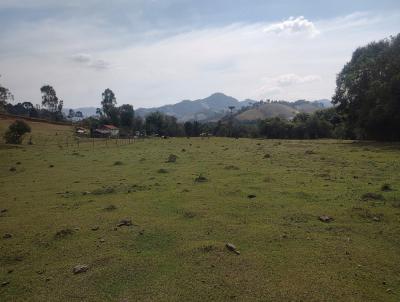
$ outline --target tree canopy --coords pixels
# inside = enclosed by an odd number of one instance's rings
[[[346,123],[347,131],[352,137],[360,139],[400,140],[400,34],[395,37],[368,44],[367,46],[358,48],[353,54],[351,61],[345,65],[337,78],[337,86],[335,94],[333,98],[333,103],[338,105],[338,111],[343,117]]]

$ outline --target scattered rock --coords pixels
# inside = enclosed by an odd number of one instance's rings
[[[377,222],[379,222],[381,220],[380,217],[376,216],[375,215],[372,219]]]
[[[49,168],[53,168],[54,166],[55,165],[51,164],[50,163]]]
[[[195,182],[199,183],[203,182],[207,182],[207,178],[203,176],[200,174],[199,176],[195,178]]]
[[[76,265],[73,269],[73,273],[76,274],[83,273],[87,271],[88,271],[89,267],[88,265]]]
[[[88,191],[84,191],[83,193],[82,191],[82,195],[87,195],[92,193]]]
[[[124,219],[120,221],[117,225],[118,227],[127,226],[132,226],[132,220]]]
[[[13,273],[15,271],[12,269],[10,269],[6,272],[9,274]]]
[[[104,237],[103,239],[102,237],[100,240],[101,243],[104,243],[105,241]]]
[[[115,161],[113,165],[116,166],[118,166],[123,165],[122,161]]]
[[[17,164],[15,165],[20,165],[22,163],[19,161],[15,163]]]
[[[4,281],[6,282],[2,282],[1,285],[2,287],[6,286],[11,282],[7,281]]]
[[[0,213],[5,213],[9,210],[7,209],[3,208],[5,209],[0,209]]]
[[[224,168],[226,170],[238,170],[240,169],[236,166],[232,165],[229,165]]]
[[[186,152],[186,149],[183,148],[181,151],[182,152]]]
[[[250,199],[256,198],[256,195],[253,194],[249,194],[247,197]]]
[[[237,249],[236,246],[231,243],[226,243],[226,247],[228,250],[233,252],[237,254],[238,255],[240,255],[240,253]]]
[[[266,159],[271,157],[271,155],[269,154],[265,154],[264,157]]]
[[[14,167],[10,167],[9,171],[14,172],[16,171],[16,168]]]
[[[333,219],[333,218],[329,216],[325,215],[321,215],[323,216],[319,216],[319,220],[323,222],[328,223],[334,220]]]
[[[305,153],[307,155],[311,155],[316,153],[312,150],[306,150]]]
[[[175,163],[178,157],[176,155],[172,154],[170,154],[166,162],[169,163]]]
[[[8,233],[4,234],[3,237],[4,239],[8,239],[12,238],[12,234]]]
[[[99,226],[94,226],[90,229],[93,231],[95,231],[99,230]]]
[[[160,169],[156,172],[163,174],[165,174],[169,172],[165,169],[162,168]]]

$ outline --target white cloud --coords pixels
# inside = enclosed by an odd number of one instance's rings
[[[279,23],[275,23],[271,24],[264,28],[265,33],[286,34],[290,34],[305,33],[311,37],[313,37],[319,34],[319,32],[316,27],[314,23],[306,19],[302,16],[297,17],[291,17],[288,19]]]
[[[316,75],[312,75],[300,76],[296,74],[292,73],[281,75],[280,76],[276,78],[276,81],[279,86],[289,86],[298,84],[302,84],[314,82],[321,80],[320,76]]]

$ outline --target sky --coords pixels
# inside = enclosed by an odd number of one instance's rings
[[[25,101],[41,103],[40,87],[45,84],[53,85],[65,107],[72,108],[90,106],[99,107],[102,92],[108,87],[114,91],[118,104],[132,104],[134,108],[158,106],[177,102],[184,99],[194,100],[206,97],[216,92],[221,92],[239,99],[278,99],[292,101],[300,99],[314,100],[333,97],[335,87],[335,79],[356,48],[400,32],[400,0],[345,0],[327,1],[281,0],[277,1],[261,0],[186,0],[72,0],[68,1],[48,0],[0,0],[0,84],[10,89],[16,102]]]

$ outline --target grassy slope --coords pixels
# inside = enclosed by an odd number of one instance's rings
[[[300,112],[286,105],[277,103],[267,103],[255,108],[250,109],[241,113],[234,118],[238,119],[240,121],[249,121],[268,118],[276,117],[280,117],[287,118],[293,117]]]
[[[52,126],[38,127],[46,146],[35,145],[14,149],[0,148],[0,207],[9,209],[0,216],[0,235],[11,233],[12,239],[0,239],[0,282],[11,282],[0,289],[1,301],[162,301],[386,301],[398,301],[400,297],[400,196],[400,154],[398,145],[359,144],[336,141],[291,141],[232,139],[227,138],[150,140],[117,147],[113,145],[96,145],[94,152],[90,144],[62,148],[48,141],[62,142],[60,131],[55,135]],[[385,201],[362,201],[360,196],[367,192],[377,192],[384,195]],[[71,270],[76,264],[89,264],[91,269],[86,273],[73,276]],[[130,218],[138,226],[114,228],[122,218]],[[242,253],[239,257],[224,248],[226,242],[233,242]],[[317,216],[322,214],[332,215],[336,220],[328,225],[318,221]],[[60,239],[55,238],[56,232],[67,228],[74,230],[74,234]],[[107,194],[81,194],[86,191],[101,193],[102,186],[112,187],[115,191]],[[164,163],[170,152],[179,156],[176,163]],[[380,193],[382,183],[390,183],[395,190]],[[204,175],[209,182],[193,183],[198,174]],[[114,212],[103,209],[110,205],[116,205]],[[169,173],[157,173],[160,168],[166,169]],[[248,199],[247,194],[256,194],[256,198]],[[316,154],[306,154],[305,150],[313,150]],[[99,231],[90,230],[94,226],[100,226]],[[11,166],[16,167],[16,172],[8,171]],[[374,216],[381,217],[381,221],[373,221]],[[272,156],[268,159],[263,158],[266,153]],[[113,165],[120,160],[123,165]]]

